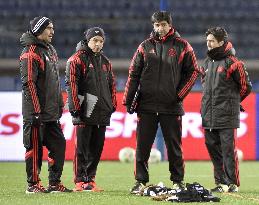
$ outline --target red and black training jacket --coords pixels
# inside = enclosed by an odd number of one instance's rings
[[[110,125],[110,119],[111,115],[116,109],[117,105],[115,80],[113,72],[111,63],[108,59],[102,52],[98,53],[93,53],[85,41],[81,41],[77,46],[77,51],[68,59],[66,69],[66,82],[68,97],[69,106],[69,110],[71,113],[75,112],[79,113],[82,120],[88,125]],[[98,99],[93,111],[90,117],[87,118],[86,105],[84,100],[81,104],[78,95],[86,96],[86,92],[87,93],[94,95],[98,97]]]
[[[252,89],[252,85],[249,78],[248,73],[243,62],[238,59],[235,55],[235,50],[230,42],[226,42],[223,46],[219,47],[213,49],[208,52],[208,57],[205,59],[203,67],[204,72],[203,81],[203,93],[201,110],[202,122],[202,126],[206,129],[217,129],[234,128],[238,128],[240,124],[240,103],[248,96]]]
[[[30,121],[33,114],[41,114],[42,120],[45,121],[55,121],[59,119],[62,112],[63,106],[63,100],[61,90],[59,73],[58,66],[58,59],[56,51],[52,45],[44,43],[45,42],[39,40],[33,35],[29,32],[25,32],[20,39],[21,44],[24,48],[20,56],[20,67],[22,86],[22,112],[24,121]]]
[[[172,28],[167,35],[161,39],[159,39],[152,33],[150,38],[141,43],[134,55],[129,68],[129,75],[124,93],[123,104],[127,106],[131,105],[133,98],[138,87],[140,84],[140,96],[137,108],[137,112],[164,113],[168,114],[183,115],[184,111],[182,105],[182,101],[190,91],[197,78],[199,72],[198,70],[197,61],[193,49],[189,43],[178,35]]]

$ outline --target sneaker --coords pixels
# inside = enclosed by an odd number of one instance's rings
[[[180,191],[185,189],[185,183],[184,185],[183,181],[179,182],[173,182],[172,190],[173,189],[177,191],[179,190]]]
[[[37,184],[29,186],[28,187],[26,190],[26,194],[41,193],[50,193],[39,183],[37,183]]]
[[[211,189],[211,192],[221,193],[228,192],[229,188],[226,184],[218,184],[215,188]]]
[[[146,185],[147,184],[143,183],[137,181],[133,187],[130,191],[131,194],[140,194],[140,193],[144,188]]]
[[[92,182],[84,183],[83,186],[83,191],[98,192],[104,191],[104,190],[98,187],[97,186],[95,182],[93,180]]]
[[[60,183],[56,185],[49,185],[47,189],[47,190],[49,193],[53,193],[68,192],[72,192],[72,190],[68,189],[61,183]]]
[[[83,188],[84,182],[77,182],[75,185],[75,189],[74,187],[73,192],[79,192],[85,190]]]
[[[234,193],[232,192],[238,192],[238,186],[234,184],[230,184],[228,188],[228,192]]]

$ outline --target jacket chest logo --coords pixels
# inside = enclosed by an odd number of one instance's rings
[[[176,56],[176,52],[175,49],[171,48],[168,50],[168,56],[172,56],[170,57]]]
[[[103,71],[107,72],[108,70],[108,66],[104,64],[102,66]]]
[[[217,72],[220,73],[224,72],[225,68],[224,70],[224,67],[220,66],[217,68]]]
[[[50,55],[49,58],[46,54],[45,57],[45,58],[47,62],[57,62],[58,61],[58,57],[55,55]]]
[[[94,67],[92,63],[90,63],[89,66],[89,68],[93,69]]]
[[[154,54],[155,54],[155,50],[153,49],[152,48],[149,52],[149,53]]]

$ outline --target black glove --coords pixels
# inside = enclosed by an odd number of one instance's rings
[[[32,115],[31,120],[30,122],[32,126],[36,127],[40,127],[42,125],[42,121],[41,116],[39,113],[36,113]]]
[[[76,110],[74,110],[70,112],[72,117],[76,117],[80,116],[80,111]]]
[[[133,108],[132,110],[130,105],[126,105],[127,112],[130,114],[133,114],[134,113],[134,109]]]
[[[245,110],[241,104],[240,106],[240,110],[241,112],[245,112]]]
[[[81,116],[76,116],[78,117],[72,117],[72,121],[73,125],[83,125],[84,124],[80,117]]]
[[[80,111],[76,110],[70,112],[72,117],[72,121],[73,125],[82,125],[83,123],[83,122],[80,117]]]
[[[113,113],[117,110],[115,109],[117,108],[113,107],[112,112]]]

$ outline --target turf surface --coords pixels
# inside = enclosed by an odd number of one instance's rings
[[[26,185],[25,164],[22,162],[0,162],[0,205],[17,205],[21,204],[28,205],[37,205],[37,204],[52,205],[82,204],[93,205],[151,205],[168,204],[172,202],[161,202],[153,201],[147,197],[134,196],[129,194],[129,189],[134,185],[133,168],[133,164],[114,162],[101,162],[99,166],[96,180],[98,185],[106,191],[97,193],[82,192],[84,193],[74,193],[42,194],[25,194]],[[242,162],[240,165],[240,177],[241,183],[240,192],[235,194],[217,194],[221,199],[220,204],[245,204],[250,205],[255,204],[259,204],[259,187],[258,183],[259,179],[259,166],[258,162]],[[198,182],[207,188],[213,188],[212,166],[210,162],[193,162],[187,161],[185,165],[185,182]],[[166,162],[156,164],[150,164],[150,183],[157,183],[161,181],[167,186],[172,185],[169,180],[168,163]],[[72,163],[70,162],[65,162],[64,170],[62,180],[67,187],[72,189],[74,186],[73,182]],[[41,177],[43,185],[47,186],[47,164],[44,162],[42,169]],[[200,203],[191,203],[194,204],[202,204]]]

